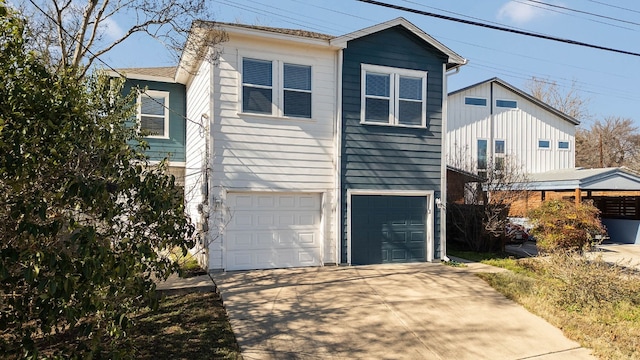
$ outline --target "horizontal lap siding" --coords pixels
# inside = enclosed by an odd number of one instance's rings
[[[343,66],[343,93],[342,160],[341,167],[343,203],[342,221],[347,224],[346,204],[347,198],[346,193],[348,189],[413,190],[434,190],[436,198],[440,196],[442,149],[442,65],[445,60],[441,53],[420,40],[404,28],[396,27],[350,41],[344,51]],[[369,64],[408,69],[427,71],[427,129],[417,129],[360,124],[361,64]],[[439,212],[435,214],[435,254],[439,254],[440,233],[439,228]],[[342,242],[342,257],[346,260],[346,227],[343,227]]]

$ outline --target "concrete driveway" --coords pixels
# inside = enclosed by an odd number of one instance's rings
[[[405,265],[385,265],[350,267],[329,267],[237,272],[212,274],[220,290],[234,330],[245,359],[591,359],[590,352],[564,337],[561,331],[502,296],[473,274],[471,268],[454,268],[440,264],[421,263]]]

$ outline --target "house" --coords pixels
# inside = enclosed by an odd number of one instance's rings
[[[141,129],[146,131],[150,134],[144,138],[149,147],[145,152],[149,157],[150,163],[158,163],[166,158],[168,159],[168,171],[176,177],[176,182],[184,185],[185,165],[186,155],[185,151],[186,137],[186,89],[184,84],[177,83],[175,79],[176,67],[132,68],[119,69],[115,72],[108,72],[111,76],[118,77],[122,74],[126,76],[123,92],[128,93],[134,88],[139,88],[137,100],[137,116]]]
[[[185,53],[174,78],[176,83],[185,84],[186,100],[185,198],[188,211],[205,237],[200,247],[200,259],[210,269],[234,270],[343,264],[360,264],[433,260],[445,257],[444,215],[435,207],[439,199],[445,197],[446,167],[442,154],[446,119],[446,73],[464,64],[464,59],[404,19],[400,18],[338,37],[306,31],[234,24],[219,24],[215,30],[206,22],[194,23],[192,37],[211,31],[224,31],[229,39],[222,46],[216,64],[202,60],[211,49],[205,49],[196,57]]]
[[[504,167],[505,161],[509,161],[521,168],[523,173],[532,174],[575,167],[575,128],[580,122],[498,78],[493,78],[452,92],[448,95],[449,109],[449,117],[447,130],[448,160],[450,165],[484,174],[493,167],[498,170]]]

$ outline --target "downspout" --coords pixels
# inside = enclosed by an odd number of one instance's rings
[[[206,138],[205,176],[207,183],[207,199],[209,207],[209,219],[210,225],[207,234],[208,234],[209,240],[207,247],[207,256],[209,259],[211,247],[211,233],[213,226],[217,226],[215,219],[219,212],[214,193],[213,168],[214,148],[213,127],[215,120],[215,115],[214,111],[215,107],[214,103],[215,79],[215,65],[209,63],[210,75],[209,84],[210,88],[209,101],[209,115],[207,127]],[[222,246],[222,237],[218,228],[215,229]]]
[[[441,179],[440,204],[436,204],[440,213],[440,259],[443,261],[448,262],[451,260],[447,257],[446,246],[446,215],[447,193],[447,172],[448,150],[447,132],[448,114],[448,76],[458,74],[461,66],[457,66],[454,71],[447,73],[446,64],[445,62],[443,65],[443,79],[442,102],[442,117],[441,162]]]
[[[335,256],[336,264],[344,263],[346,259],[341,259],[342,253],[342,237],[343,233],[342,228],[342,200],[341,172],[342,156],[341,152],[342,136],[342,79],[343,53],[343,49],[339,49],[337,57],[337,69],[336,110],[336,119],[334,132],[335,140],[336,161],[335,194]]]

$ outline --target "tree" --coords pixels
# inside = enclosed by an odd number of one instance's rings
[[[557,82],[549,79],[544,79],[533,77],[525,84],[526,89],[530,92],[533,97],[578,120],[582,120],[590,118],[588,108],[589,99],[583,97],[579,92],[575,79],[571,84],[568,90],[565,92],[558,86]]]
[[[612,167],[627,166],[639,170],[640,166],[640,130],[631,119],[616,117],[607,117],[602,121],[597,121],[591,125],[589,129],[579,129],[576,133],[576,166],[592,168],[601,167]]]
[[[159,41],[167,47],[178,57],[195,53],[209,47],[212,51],[199,55],[207,57],[211,61],[215,61],[219,54],[216,46],[227,39],[223,31],[208,31],[199,36],[191,36],[189,44],[185,41],[191,29],[192,22],[196,19],[209,17],[205,0],[30,0],[19,7],[29,20],[28,27],[34,41],[30,44],[58,70],[73,68],[77,70],[77,76],[83,77],[98,58],[134,35],[140,33],[146,34]],[[122,30],[109,31],[120,27],[116,19],[122,24],[127,24]],[[211,23],[201,21],[198,25],[212,27]]]
[[[40,356],[85,358],[94,357],[116,357],[128,348],[115,346],[125,333],[129,315],[137,309],[156,304],[154,278],[165,278],[178,267],[162,254],[177,247],[184,253],[193,245],[193,227],[184,212],[181,190],[175,186],[175,178],[149,166],[140,149],[127,145],[129,140],[143,141],[127,122],[134,113],[133,96],[121,97],[122,81],[94,76],[79,80],[73,70],[53,73],[26,42],[24,22],[0,2],[0,75],[4,82],[0,90],[0,233],[0,353],[7,357],[35,358]]]

